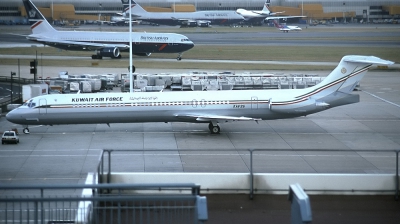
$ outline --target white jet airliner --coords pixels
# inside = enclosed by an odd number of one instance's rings
[[[131,0],[131,10],[129,7],[129,0],[121,0],[124,7],[125,15],[129,17],[129,13],[131,13],[133,18],[158,24],[175,26],[178,25],[197,24],[197,26],[222,25],[227,25],[236,24],[244,20],[242,16],[238,14],[234,11],[225,11],[219,10],[207,11],[185,12],[148,12],[133,0]]]
[[[245,18],[245,23],[250,24],[257,25],[255,24],[260,24],[265,20],[281,19],[296,18],[301,18],[306,16],[274,16],[277,14],[284,13],[282,12],[276,12],[274,13],[269,10],[270,0],[266,0],[262,10],[260,11],[251,11],[243,9],[237,9],[237,13],[241,15]]]
[[[81,51],[86,51],[91,50],[97,53],[92,55],[92,59],[102,59],[102,57],[121,58],[120,51],[129,52],[130,43],[129,40],[129,32],[100,32],[78,31],[58,31],[51,26],[33,3],[29,0],[23,0],[24,5],[31,24],[32,34],[27,36],[27,39],[57,48],[66,50]],[[132,32],[132,39],[133,45],[132,54],[140,56],[148,56],[152,53],[179,53],[177,60],[181,59],[182,52],[186,51],[194,47],[194,44],[184,35],[172,33],[160,33]]]
[[[279,24],[276,20],[273,20],[273,22],[276,28],[277,28],[281,31],[288,33],[290,31],[300,31],[303,29],[297,26],[291,26],[283,25]]]
[[[394,63],[372,56],[360,56],[350,55],[343,57],[338,65],[325,79],[315,86],[303,89],[265,90],[234,90],[224,91],[150,92],[77,94],[56,94],[40,96],[31,99],[21,106],[9,112],[5,117],[8,121],[25,126],[23,133],[29,133],[28,125],[42,125],[116,123],[162,122],[179,122],[208,123],[210,132],[215,134],[221,132],[218,124],[231,121],[253,121],[289,118],[304,116],[338,106],[359,102],[359,95],[353,95],[352,91],[373,64],[389,65]]]

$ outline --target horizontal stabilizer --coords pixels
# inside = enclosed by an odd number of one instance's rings
[[[374,56],[365,56],[353,55],[350,55],[343,57],[343,61],[348,62],[360,63],[373,64],[391,65],[395,63],[394,62],[386,60],[384,60]]]

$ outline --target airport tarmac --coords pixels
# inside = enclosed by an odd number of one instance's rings
[[[348,24],[346,25],[338,24],[332,27],[322,26],[310,27],[301,25],[304,31],[284,33],[273,27],[261,26],[263,27],[244,27],[236,28],[222,27],[183,29],[175,27],[165,26],[153,27],[155,26],[137,26],[133,32],[157,32],[164,33],[168,32],[179,33],[185,35],[197,45],[237,45],[278,46],[341,46],[390,47],[396,47],[400,46],[399,34],[400,30],[398,24]],[[44,46],[27,40],[25,36],[31,33],[29,26],[0,26],[0,48],[5,47],[12,47],[20,45],[31,46],[31,45]],[[127,27],[83,25],[76,29],[56,27],[57,30],[68,31],[100,30],[104,32],[129,32]]]
[[[166,123],[111,124],[109,128],[106,124],[86,125],[45,126],[30,127],[30,135],[20,134],[20,144],[0,145],[0,184],[67,184],[84,183],[87,173],[95,171],[102,149],[125,149],[130,151],[115,154],[112,170],[118,172],[249,172],[249,154],[245,149],[275,149],[268,152],[256,151],[254,155],[255,161],[255,172],[282,173],[324,173],[391,174],[395,173],[395,157],[394,150],[400,150],[400,71],[380,71],[374,70],[367,73],[361,83],[361,90],[353,93],[361,95],[361,102],[332,109],[309,116],[292,119],[255,122],[238,122],[221,124],[221,135],[210,135],[206,124]],[[316,223],[396,223],[399,219],[398,204],[391,195],[378,197],[311,197]],[[245,222],[258,223],[277,223],[288,222],[289,204],[285,196],[267,196],[250,201],[246,195],[237,195],[227,198],[218,195],[209,197],[209,205],[210,223],[241,223]],[[9,123],[4,117],[0,117],[0,127],[4,130],[15,128],[22,130],[21,126]],[[55,75],[60,71],[67,70],[74,74],[73,68],[58,68],[46,71]],[[324,76],[331,71],[311,71]],[[299,149],[323,150],[306,152],[294,151]],[[329,152],[330,149],[346,150],[343,152]],[[107,69],[98,68],[99,72]],[[371,150],[368,152],[355,150]],[[5,192],[0,192],[3,197]]]
[[[353,92],[361,95],[361,102],[332,109],[312,115],[295,119],[254,122],[238,122],[221,124],[221,134],[215,135],[210,134],[206,124],[164,123],[113,124],[109,127],[105,124],[82,125],[46,126],[30,126],[31,134],[20,134],[20,141],[18,145],[10,144],[0,145],[0,184],[69,184],[84,183],[87,173],[95,171],[102,149],[125,149],[129,151],[114,154],[112,172],[220,172],[249,173],[249,153],[241,149],[275,149],[269,152],[255,151],[254,156],[254,172],[279,173],[324,173],[391,174],[395,173],[395,150],[400,150],[400,90],[399,83],[400,73],[391,71],[369,71],[360,84],[362,91]],[[400,217],[399,204],[392,195],[380,196],[312,196],[310,197],[313,213],[313,223],[397,223]],[[208,195],[209,223],[241,223],[245,222],[258,223],[288,223],[290,215],[290,204],[285,195],[258,195],[252,200],[245,194],[237,195]],[[22,127],[10,123],[1,116],[0,126],[4,130]],[[299,149],[323,150],[321,151],[299,152]],[[329,152],[330,148],[345,150],[341,152]],[[0,192],[2,196],[11,192]],[[80,192],[67,192],[75,195]],[[389,152],[381,150],[394,150]]]
[[[274,153],[258,152],[256,157],[265,159],[266,165],[261,162],[257,172],[307,172],[318,173],[322,172],[333,173],[394,173],[395,169],[394,153],[379,153],[380,150],[400,150],[400,101],[399,72],[370,71],[361,82],[361,91],[354,92],[362,97],[360,103],[335,108],[309,116],[292,119],[255,122],[235,122],[221,124],[221,135],[210,135],[206,124],[174,123],[157,123],[113,124],[109,127],[105,124],[46,126],[30,126],[30,135],[20,134],[20,143],[16,145],[1,145],[0,169],[6,171],[0,174],[0,181],[4,183],[49,183],[53,182],[79,183],[83,181],[87,173],[94,171],[101,149],[164,150],[169,162],[140,156],[137,163],[132,165],[125,152],[120,158],[118,166],[119,171],[147,172],[151,171],[168,172],[248,172],[248,152],[238,151],[240,149],[277,149]],[[314,152],[306,157],[298,157],[295,163],[290,162],[294,157],[289,155],[303,153],[279,153],[284,149],[342,149],[350,152],[334,152],[335,156],[327,157],[325,152]],[[4,130],[16,128],[22,133],[22,126],[11,124],[1,116],[0,125]],[[372,150],[377,152],[355,152],[351,150]],[[209,151],[198,151],[204,149]]]

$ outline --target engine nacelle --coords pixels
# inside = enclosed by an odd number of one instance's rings
[[[151,53],[133,53],[133,55],[140,56],[147,56],[147,57],[151,55]]]
[[[119,58],[121,57],[119,48],[115,47],[114,48],[110,47],[111,48],[104,48],[97,51],[97,55],[99,55],[104,57]]]
[[[308,114],[324,110],[330,106],[328,103],[314,100],[315,99],[307,99],[307,100],[295,103],[289,104],[278,104],[280,103],[274,104],[273,102],[270,98],[270,101],[269,108],[272,112],[290,114]]]

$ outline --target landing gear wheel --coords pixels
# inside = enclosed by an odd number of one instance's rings
[[[209,125],[209,129],[212,135],[213,134],[219,134],[220,132],[220,127],[218,125],[214,126],[211,122]]]
[[[180,57],[182,57],[182,53],[178,53],[177,61],[178,60],[179,62],[182,58]]]
[[[30,132],[29,133],[29,128],[24,128],[23,131],[24,134],[29,134]]]
[[[220,132],[220,127],[218,126],[213,126],[212,130],[211,131],[212,134],[219,134]]]

